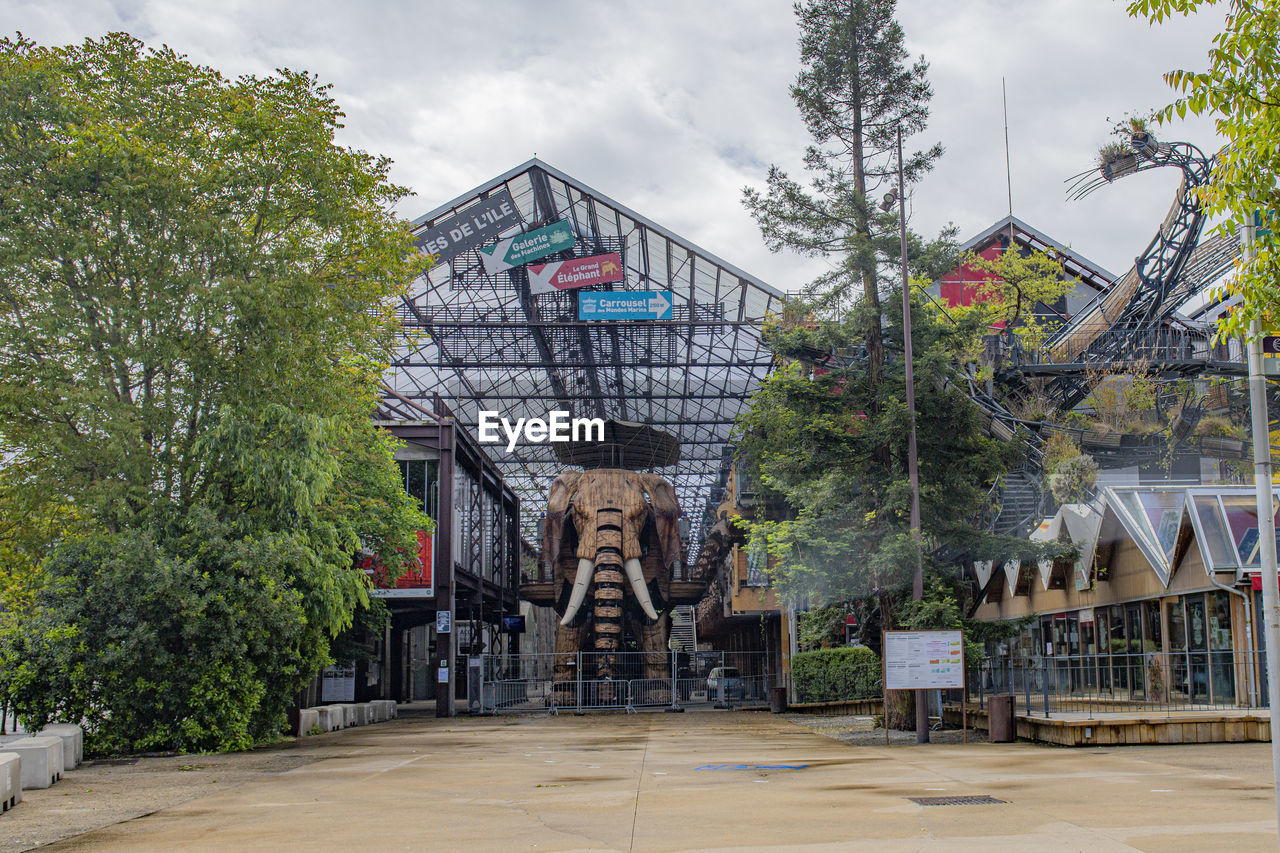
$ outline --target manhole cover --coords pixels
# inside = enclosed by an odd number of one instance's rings
[[[971,795],[965,796],[917,797],[908,797],[909,800],[923,806],[977,805],[998,804],[1007,804],[1007,802],[987,795]]]

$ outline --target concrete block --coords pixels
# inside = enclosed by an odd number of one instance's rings
[[[336,706],[327,706],[318,706],[312,709],[317,712],[319,724],[322,729],[327,732],[337,731],[343,727],[343,715],[341,709]]]
[[[22,801],[21,766],[21,758],[17,753],[7,752],[0,752],[0,812],[5,811]]]
[[[379,722],[386,721],[395,717],[396,713],[396,703],[392,700],[373,700],[370,704],[373,709],[375,722]]]
[[[40,730],[38,734],[42,736],[53,736],[58,737],[63,741],[64,751],[64,770],[73,770],[83,762],[83,730],[80,726],[72,724],[51,724]]]
[[[301,709],[299,712],[299,720],[297,736],[302,737],[311,734],[313,728],[320,728],[319,719],[319,712],[313,708],[311,709]]]
[[[354,721],[354,725],[368,725],[374,722],[372,705],[369,703],[357,703],[353,705]]]
[[[342,727],[350,727],[355,725],[355,706],[351,703],[342,703],[336,705],[330,706],[340,709],[342,716]]]
[[[52,737],[20,735],[5,738],[0,747],[6,752],[16,753],[21,759],[21,785],[24,790],[47,788],[61,779],[63,772],[63,743],[60,738]]]

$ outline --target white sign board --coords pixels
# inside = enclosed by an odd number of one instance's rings
[[[886,690],[946,689],[964,688],[964,661],[962,631],[958,630],[940,630],[936,631],[890,631],[884,633],[884,686]]]
[[[452,612],[448,610],[439,610],[436,614],[436,632],[440,634],[451,633]]]

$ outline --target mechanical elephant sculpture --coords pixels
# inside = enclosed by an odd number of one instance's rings
[[[593,650],[594,678],[609,679],[616,677],[616,653],[621,649],[624,630],[629,624],[645,657],[644,678],[667,677],[668,607],[672,578],[682,561],[679,527],[680,511],[672,485],[660,476],[615,468],[599,468],[559,475],[550,488],[544,532],[543,557],[553,573],[553,605],[560,618],[556,639],[555,682],[573,679],[576,652]]]

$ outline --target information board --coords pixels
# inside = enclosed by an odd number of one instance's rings
[[[958,630],[939,630],[935,631],[890,631],[884,633],[884,686],[886,690],[944,689],[964,688],[964,661],[962,631]]]

